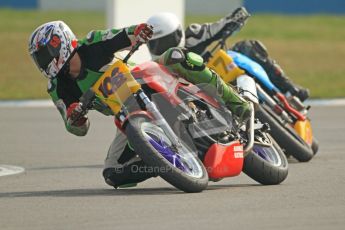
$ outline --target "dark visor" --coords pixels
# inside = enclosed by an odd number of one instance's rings
[[[44,45],[39,47],[37,51],[33,53],[33,57],[39,67],[45,70],[48,66],[53,60],[55,58],[59,57],[60,53],[59,52],[61,47],[59,44],[59,46],[55,48],[48,43],[49,44]]]
[[[37,51],[33,53],[33,57],[39,67],[45,70],[55,57],[51,55],[49,51],[47,46],[43,46],[45,47],[42,47]]]
[[[151,40],[148,42],[148,46],[151,53],[155,55],[160,55],[165,52],[169,48],[178,46],[182,37],[182,31],[181,27],[178,28],[172,33],[163,37]]]

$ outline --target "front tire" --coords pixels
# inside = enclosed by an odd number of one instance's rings
[[[190,151],[188,147],[181,141],[181,148],[187,151],[175,153],[172,149],[169,150],[169,141],[163,131],[159,126],[153,124],[148,118],[140,116],[135,117],[131,117],[130,121],[126,127],[126,133],[129,141],[134,150],[148,166],[159,169],[157,173],[160,176],[169,183],[182,191],[192,193],[204,191],[208,184],[208,175],[206,170],[199,158]],[[177,159],[181,161],[178,165],[170,161],[163,152],[167,149],[176,154],[175,161]],[[165,143],[162,148],[161,148],[153,143]],[[188,172],[189,170],[193,172]]]
[[[312,159],[314,155],[313,151],[309,145],[301,138],[298,135],[293,128],[292,128],[287,124],[285,125],[281,123],[280,119],[268,106],[264,104],[260,104],[259,108],[256,112],[256,117],[261,121],[269,124],[271,129],[270,133],[276,140],[280,147],[284,149],[287,155],[291,155],[299,161],[302,162],[306,162]]]
[[[313,151],[314,155],[316,155],[319,149],[319,141],[314,137],[313,136],[312,146],[311,147]]]
[[[244,162],[243,172],[256,181],[264,185],[274,185],[279,184],[285,180],[288,174],[288,163],[287,159],[285,155],[279,146],[269,134],[266,134],[272,143],[272,145],[268,147],[259,144],[255,144],[250,154],[245,157]]]

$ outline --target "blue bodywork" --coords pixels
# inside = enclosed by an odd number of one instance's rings
[[[256,62],[244,55],[240,53],[229,50],[228,52],[227,50],[227,54],[232,57],[236,65],[247,72],[249,75],[256,79],[256,81],[260,83],[263,87],[271,91],[274,91],[279,92],[279,89],[272,83],[263,67]]]

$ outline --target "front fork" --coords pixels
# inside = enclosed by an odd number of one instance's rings
[[[163,129],[164,132],[172,143],[176,147],[180,146],[179,138],[178,137],[172,129],[168,123],[162,115],[155,104],[148,97],[141,88],[134,95],[134,96],[143,110],[146,109],[146,110],[151,118],[152,118],[154,123]],[[117,116],[117,117],[122,124],[123,124],[131,118],[129,118],[131,114],[130,114],[126,111],[124,106],[123,106]],[[134,112],[137,113],[138,115],[138,112]]]
[[[293,121],[289,116],[286,111],[283,110],[269,95],[263,90],[259,84],[256,84],[257,90],[259,97],[263,99],[268,106],[279,115],[280,115],[283,120],[288,123],[293,123]]]
[[[247,156],[251,151],[254,145],[254,135],[255,127],[254,129],[255,118],[255,114],[253,102],[249,101],[251,108],[251,113],[250,118],[247,123],[246,127],[247,135],[248,140],[247,143],[244,148],[244,156]]]
[[[259,103],[258,101],[256,88],[255,81],[250,77],[246,75],[242,75],[238,77],[237,76],[236,82],[237,80],[237,85],[240,89],[240,95],[249,102],[250,108],[251,108],[251,112],[249,120],[248,120],[246,125],[247,139],[248,139],[246,144],[244,147],[244,156],[248,155],[251,151],[254,145],[255,119],[255,110],[254,105],[256,105]]]
[[[281,108],[279,104],[275,102],[276,101],[270,97],[272,96],[268,95],[257,83],[257,89],[258,93],[265,103],[275,112],[281,117],[284,123],[284,125],[287,124],[293,127],[297,133],[307,144],[312,145],[312,141],[313,137],[311,125],[309,120],[305,118],[303,119],[296,119],[295,121],[291,119],[287,112]],[[304,112],[305,114],[305,111],[301,111]]]

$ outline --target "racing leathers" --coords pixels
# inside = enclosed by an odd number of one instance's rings
[[[80,57],[81,61],[81,68],[79,76],[75,79],[68,75],[68,71],[61,71],[57,77],[48,82],[48,91],[55,105],[59,111],[63,119],[66,129],[71,133],[78,136],[83,136],[87,134],[90,124],[89,120],[86,115],[81,123],[72,123],[72,119],[70,119],[70,112],[84,92],[88,90],[99,78],[107,68],[108,64],[112,62],[115,52],[128,49],[135,43],[134,31],[137,25],[121,29],[115,29],[91,31],[84,39],[78,40],[78,47],[76,51]],[[104,170],[105,179],[108,184],[114,185],[123,184],[122,180],[129,184],[132,180],[137,182],[151,177],[153,175],[133,174],[128,171],[128,165],[134,165],[139,166],[143,163],[136,156],[132,150],[126,146],[127,141],[125,137],[121,132],[117,132],[114,140],[109,149],[109,153],[105,161],[105,169],[116,169],[117,175],[116,180],[112,181],[108,179],[109,170]],[[106,115],[113,115],[111,110],[97,98],[92,108]],[[131,177],[126,175],[131,173]]]
[[[272,59],[269,55],[265,46],[259,40],[244,40],[236,43],[231,49],[237,52],[239,52],[249,57],[260,64],[264,68],[272,82],[284,93],[288,92],[293,95],[298,97],[302,101],[306,100],[309,96],[309,90],[297,85],[290,80],[276,60]],[[203,54],[207,47],[214,41],[220,39],[226,29],[235,32],[240,28],[232,20],[241,17],[241,10],[245,14],[247,13],[244,8],[239,8],[225,17],[214,23],[196,24],[195,23],[188,26],[185,31],[185,38],[186,42],[185,46],[188,50],[199,54]]]

